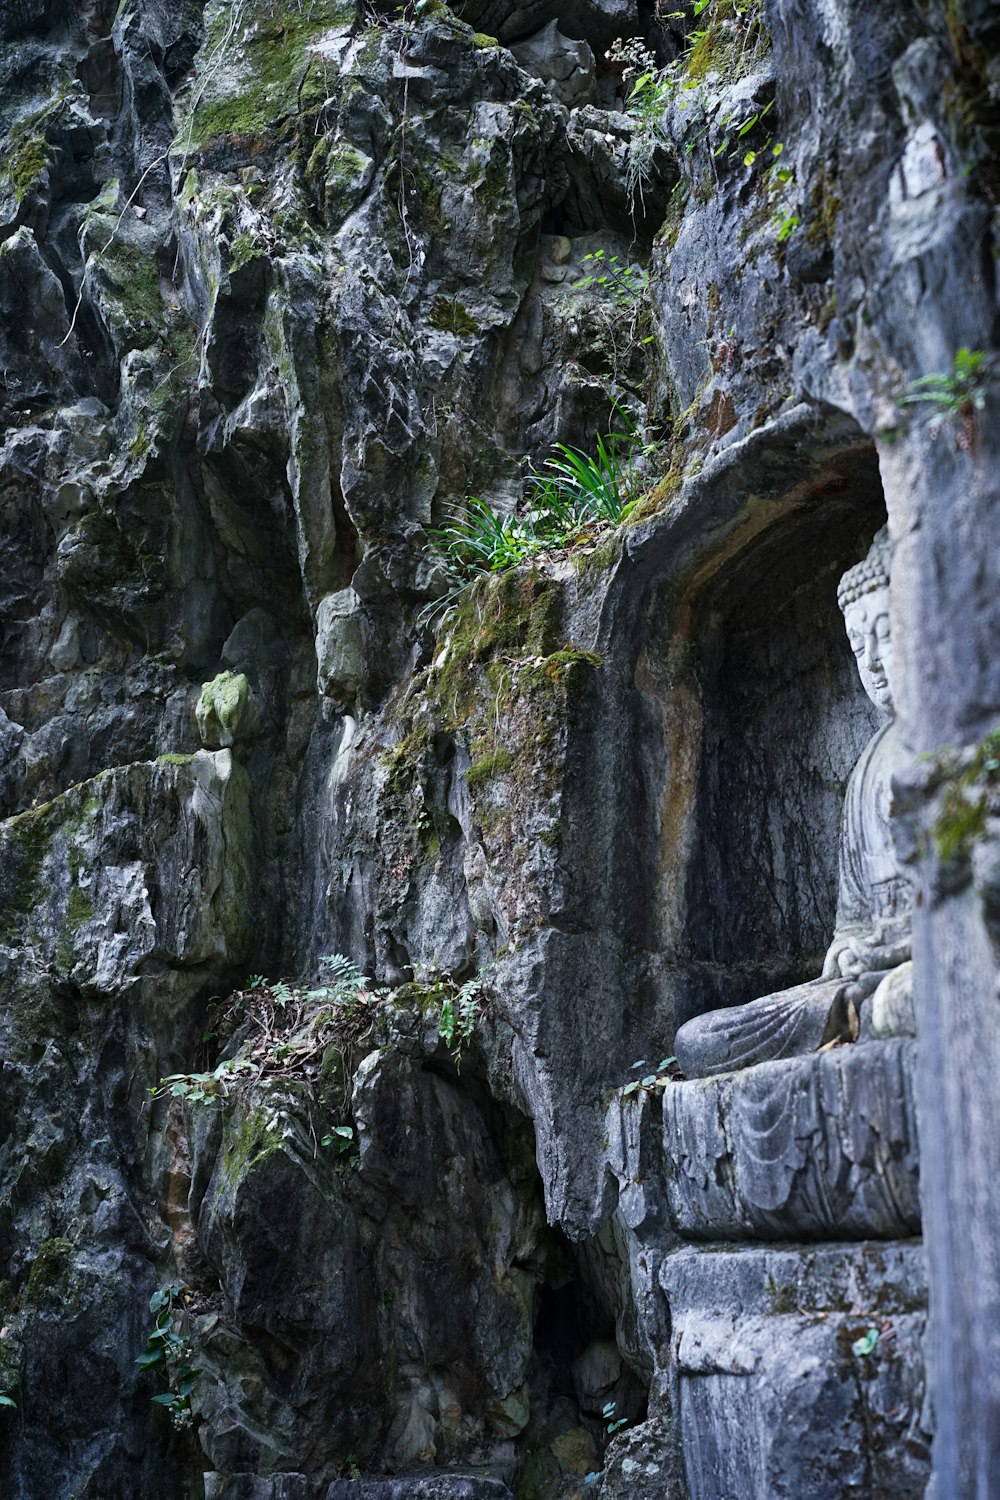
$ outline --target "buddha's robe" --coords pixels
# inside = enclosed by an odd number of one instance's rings
[[[713,1011],[687,1022],[677,1033],[675,1051],[682,1073],[692,1079],[745,1068],[759,1062],[805,1054],[838,1037],[849,1041],[857,1035],[857,1016],[846,994],[852,983],[865,973],[880,974],[909,957],[910,889],[898,867],[890,829],[891,776],[899,761],[900,749],[893,719],[870,740],[852,772],[846,793],[841,832],[837,926],[822,978],[734,1007]]]

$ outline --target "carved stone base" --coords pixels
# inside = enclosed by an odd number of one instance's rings
[[[929,1469],[929,1437],[923,1426],[925,1286],[922,1246],[918,1242],[790,1247],[685,1248],[664,1260],[659,1279],[671,1306],[681,1440],[691,1500],[840,1500],[854,1494],[875,1500],[916,1500],[924,1495]]]
[[[738,1073],[672,1085],[664,1093],[664,1142],[667,1202],[674,1227],[686,1239],[897,1238],[919,1233],[918,1150],[911,1082],[916,1044],[906,1039],[843,1046],[825,1053],[762,1064]]]

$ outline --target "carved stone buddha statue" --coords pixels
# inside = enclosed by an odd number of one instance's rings
[[[908,1029],[911,893],[896,860],[889,819],[892,774],[902,761],[891,693],[892,658],[889,611],[891,546],[885,527],[876,536],[865,559],[844,573],[837,596],[866,693],[888,718],[863,751],[849,778],[842,820],[836,929],[819,979],[735,1007],[713,1011],[685,1023],[676,1034],[675,1051],[681,1071],[690,1079],[741,1069],[763,1061],[809,1053],[831,1041],[856,1040],[859,1034],[887,1035]],[[870,1012],[862,1024],[862,1005]]]

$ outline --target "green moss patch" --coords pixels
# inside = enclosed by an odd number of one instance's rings
[[[289,123],[299,115],[322,103],[328,92],[328,70],[309,48],[329,28],[354,18],[354,7],[339,0],[303,0],[299,3],[269,3],[265,0],[239,0],[231,6],[215,5],[208,22],[205,42],[198,63],[199,74],[208,81],[186,129],[182,129],[179,143],[202,146],[217,137],[233,137],[262,149],[269,140],[290,136]]]
[[[730,83],[747,75],[758,66],[769,49],[769,37],[763,26],[763,0],[715,0],[705,26],[697,30],[685,61],[684,76],[687,83],[699,83],[711,72],[723,73]]]
[[[427,321],[433,328],[458,336],[472,337],[480,333],[479,325],[458,299],[437,297],[432,305]]]
[[[156,258],[141,236],[133,237],[131,227],[122,225],[112,206],[111,211],[91,211],[86,220],[85,243],[91,258],[91,273],[97,280],[106,312],[132,346],[144,348],[155,340],[165,323],[165,311],[161,294]]]
[[[512,754],[506,748],[498,748],[491,753],[480,757],[471,764],[465,773],[467,784],[471,787],[476,787],[513,769],[514,761]]]
[[[1000,787],[1000,726],[985,737],[976,750],[972,761],[961,773],[954,775],[944,791],[940,810],[933,826],[933,837],[938,856],[944,863],[967,859],[975,842],[984,836],[991,801]]]
[[[530,825],[531,837],[555,848],[559,841],[557,827],[545,837],[544,809],[557,795],[562,783],[568,727],[576,701],[603,662],[599,654],[579,649],[563,635],[563,583],[525,568],[482,578],[472,585],[442,626],[433,665],[414,685],[397,714],[400,740],[382,759],[389,770],[383,797],[383,819],[405,835],[388,861],[399,873],[399,890],[415,864],[433,855],[452,833],[447,801],[448,771],[438,747],[445,741],[462,740],[471,760],[464,776],[481,830],[514,846]]]

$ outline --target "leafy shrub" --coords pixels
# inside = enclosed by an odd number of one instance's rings
[[[456,989],[452,981],[446,981],[446,987],[440,1001],[439,1035],[451,1053],[456,1066],[460,1066],[463,1049],[471,1039],[479,1022],[485,979],[485,970],[480,970],[478,974]]]
[[[565,546],[596,525],[618,523],[627,516],[631,503],[628,494],[630,472],[620,454],[619,445],[631,445],[633,437],[623,434],[611,434],[597,439],[595,456],[565,444],[556,444],[556,455],[548,459],[542,469],[529,477],[525,505],[520,514],[500,515],[477,497],[470,497],[447,525],[433,533],[443,544],[451,564],[463,575],[502,571],[543,552]]]
[[[192,1365],[193,1346],[186,1329],[185,1288],[184,1283],[173,1283],[156,1291],[150,1300],[149,1309],[154,1316],[154,1325],[143,1352],[136,1361],[141,1370],[155,1370],[168,1382],[168,1390],[153,1397],[153,1401],[166,1409],[174,1426],[181,1429],[190,1426],[192,1418],[190,1396],[203,1370]]]
[[[212,1035],[231,1035],[241,1028],[247,1033],[237,1055],[223,1060],[211,1071],[168,1075],[149,1091],[154,1098],[173,1096],[199,1104],[213,1097],[227,1097],[237,1085],[245,1086],[271,1077],[310,1079],[318,1074],[326,1049],[335,1042],[347,1050],[355,1050],[367,1041],[383,991],[374,989],[351,959],[339,954],[319,959],[328,982],[315,985],[294,985],[283,979],[270,984],[260,975],[253,975],[246,990],[236,991],[216,1009]]]

